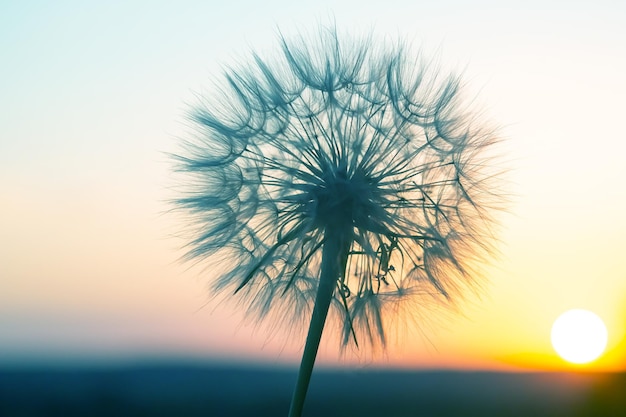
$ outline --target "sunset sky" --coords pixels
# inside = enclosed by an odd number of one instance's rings
[[[469,296],[454,315],[434,311],[420,334],[410,335],[402,346],[391,346],[384,357],[364,360],[367,365],[476,369],[567,369],[626,370],[626,105],[626,2],[621,0],[581,1],[398,1],[376,2],[323,0],[302,5],[292,1],[160,1],[96,2],[0,1],[0,364],[49,360],[127,360],[170,357],[262,362],[268,364],[297,362],[304,339],[292,340],[289,331],[279,332],[268,342],[264,329],[240,323],[241,315],[232,305],[207,305],[207,271],[179,261],[185,241],[174,236],[182,227],[181,219],[169,214],[167,200],[174,196],[168,152],[174,152],[185,133],[185,114],[197,93],[209,92],[225,65],[249,56],[252,49],[268,51],[277,46],[277,27],[285,34],[333,21],[342,29],[413,41],[429,56],[437,56],[444,69],[462,72],[468,96],[474,96],[486,118],[501,128],[511,198],[508,210],[501,218],[499,255],[487,269],[486,284],[479,296]],[[570,308],[590,309],[603,319],[609,331],[607,354],[587,367],[568,365],[555,354],[550,344],[550,327],[559,314]],[[320,351],[321,364],[353,364],[352,355],[340,359],[335,343],[328,343]]]

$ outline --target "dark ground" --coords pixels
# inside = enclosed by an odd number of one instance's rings
[[[212,416],[286,416],[296,373],[293,369],[272,370],[258,367],[158,365],[154,366],[48,369],[44,368],[0,369],[0,417],[65,416],[70,417],[131,416],[205,417]],[[369,370],[337,370],[315,369],[304,410],[304,417],[374,416],[391,417],[435,417],[510,416],[515,417],[566,416],[613,417],[626,416],[626,374],[506,373]]]

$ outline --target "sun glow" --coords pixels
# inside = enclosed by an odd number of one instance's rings
[[[589,311],[580,309],[575,309],[564,312],[555,321],[552,328],[551,337],[552,345],[561,358],[569,362],[577,364],[583,364],[588,363],[598,358],[603,352],[607,344],[608,336],[606,327],[602,320],[595,314]]]

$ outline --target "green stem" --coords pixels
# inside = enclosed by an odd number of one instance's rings
[[[292,399],[289,413],[289,417],[300,417],[301,415],[313,368],[327,315],[338,278],[344,274],[351,241],[346,238],[347,234],[326,229],[325,240],[322,256],[321,274],[313,311],[294,393]]]

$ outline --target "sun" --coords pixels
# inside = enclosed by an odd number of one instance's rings
[[[581,309],[572,309],[561,314],[555,321],[552,327],[551,336],[552,345],[561,358],[569,362],[576,364],[583,364],[588,363],[598,358],[603,352],[607,344],[608,336],[606,327],[602,320],[597,315],[590,311]]]

